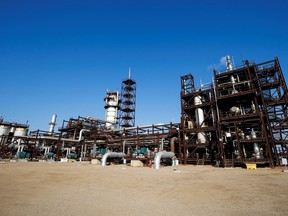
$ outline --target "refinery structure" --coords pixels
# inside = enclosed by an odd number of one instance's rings
[[[179,113],[180,122],[163,124],[156,123],[149,125],[135,126],[136,106],[136,81],[131,78],[130,71],[128,78],[122,81],[121,92],[107,92],[104,99],[106,114],[105,121],[91,116],[65,119],[57,132],[55,129],[57,114],[52,115],[49,131],[38,130],[29,132],[29,125],[10,122],[5,122],[5,118],[0,120],[0,159],[6,159],[36,161],[45,161],[49,160],[66,162],[70,160],[88,161],[97,160],[104,166],[110,163],[131,163],[136,161],[148,165],[153,165],[157,169],[164,164],[174,165],[178,163],[200,165],[215,165],[223,167],[242,166],[248,163],[272,167],[282,165],[284,159],[288,158],[288,111],[287,106],[288,98],[287,87],[278,58],[266,62],[260,63],[245,61],[239,66],[235,66],[230,56],[226,56],[226,68],[222,71],[214,71],[213,81],[196,88],[193,74],[188,74],[180,77],[180,86],[181,114]]]

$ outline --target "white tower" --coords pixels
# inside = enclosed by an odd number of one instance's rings
[[[117,122],[118,109],[119,103],[119,93],[117,92],[107,92],[106,96],[104,100],[105,100],[106,118],[107,124],[106,122],[106,127],[109,128],[114,128],[114,127]]]
[[[51,120],[50,124],[49,133],[52,134],[54,133],[54,129],[56,124],[57,115],[55,114],[53,114]]]

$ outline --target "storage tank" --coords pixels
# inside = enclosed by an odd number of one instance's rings
[[[28,129],[27,128],[17,127],[15,130],[14,136],[16,137],[19,136],[20,137],[27,136]]]
[[[3,140],[7,139],[3,137],[9,135],[10,130],[10,126],[6,125],[0,125],[0,143],[3,143],[1,142],[5,143],[5,141]]]
[[[10,126],[6,125],[0,125],[0,136],[4,135],[8,135],[10,131]]]

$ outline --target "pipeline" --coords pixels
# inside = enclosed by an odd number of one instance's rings
[[[119,152],[109,152],[105,153],[102,159],[102,166],[106,166],[107,165],[106,162],[108,158],[108,157],[113,158],[122,158],[126,156],[126,154]]]
[[[173,137],[170,141],[170,151],[174,153],[175,153],[175,142],[179,140],[178,139],[177,137]]]
[[[156,169],[160,169],[161,158],[171,158],[175,157],[175,154],[172,152],[160,151],[162,152],[158,152],[155,157],[154,160],[154,168]]]

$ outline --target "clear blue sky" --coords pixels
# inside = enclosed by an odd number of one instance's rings
[[[246,59],[260,62],[272,59],[278,55],[286,80],[288,68],[288,1],[284,0],[237,0],[233,1],[221,0],[217,1],[147,0],[92,0],[69,0],[21,0],[0,1],[0,3],[0,70],[1,80],[0,89],[1,93],[0,114],[8,121],[17,121],[24,124],[29,119],[30,130],[40,129],[48,131],[52,113],[58,114],[58,126],[61,126],[63,119],[80,116],[92,116],[102,119],[106,118],[103,99],[107,90],[120,90],[122,80],[128,77],[128,67],[132,67],[132,77],[137,83],[137,99],[136,124],[180,122],[180,76],[190,73],[194,75],[196,83],[212,81],[213,69],[221,68],[220,58],[228,54],[234,57],[236,64]]]

